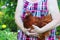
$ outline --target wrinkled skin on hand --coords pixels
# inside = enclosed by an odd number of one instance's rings
[[[27,10],[26,14],[28,15],[25,15],[25,17],[23,21],[24,27],[27,28],[31,28],[31,30],[34,29],[32,25],[35,25],[41,28],[47,24],[52,21],[52,18],[50,14],[49,14],[46,16],[41,17],[41,18],[34,16],[29,12]],[[50,31],[48,31],[44,33],[38,35],[38,38],[40,38],[40,40],[45,40],[45,37],[49,35]]]

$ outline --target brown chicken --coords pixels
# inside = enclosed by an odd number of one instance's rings
[[[32,25],[35,25],[41,28],[47,24],[52,21],[52,18],[50,14],[49,14],[46,16],[44,16],[41,18],[34,16],[29,12],[26,12],[27,16],[26,14],[25,17],[23,21],[24,27],[27,28],[31,28],[31,30],[34,29]],[[45,37],[49,35],[50,31],[48,31],[44,33],[38,35],[38,38],[41,40],[45,40]]]

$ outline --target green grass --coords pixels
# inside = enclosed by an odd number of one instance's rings
[[[3,29],[5,30],[0,30],[0,40],[17,40],[17,32],[10,32],[9,29]]]

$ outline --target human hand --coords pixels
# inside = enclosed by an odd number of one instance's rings
[[[29,36],[33,36],[37,37],[38,34],[34,31],[29,28],[30,29],[26,29],[26,27],[24,33]],[[31,31],[31,32],[28,31],[32,30]]]
[[[33,25],[32,25],[34,29],[33,31],[34,31],[39,34],[42,33],[42,29],[37,26]]]

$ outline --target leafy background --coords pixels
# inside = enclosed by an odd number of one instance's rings
[[[17,0],[0,0],[0,40],[17,40],[17,24],[16,26],[15,21],[14,16],[17,3]]]
[[[0,40],[17,40],[17,24],[16,26],[14,17],[15,11],[17,4],[17,0],[0,0]],[[57,27],[56,31],[57,29],[56,34],[56,35],[60,35],[60,26],[58,27]],[[60,0],[58,0],[59,10],[60,8]]]

